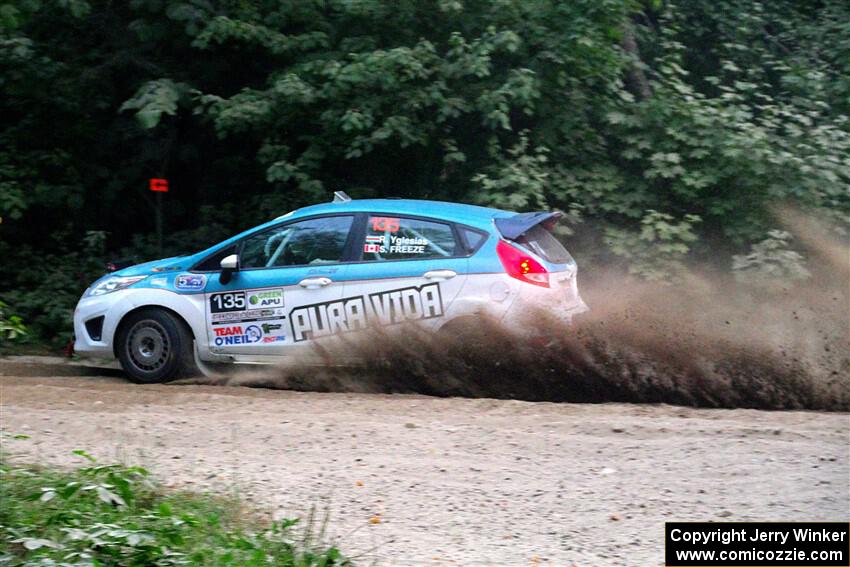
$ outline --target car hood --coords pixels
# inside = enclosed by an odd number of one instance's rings
[[[191,260],[192,256],[178,256],[176,257],[156,260],[132,266],[113,272],[108,275],[123,276],[151,275],[157,273],[166,273],[175,271],[186,270],[191,266]]]

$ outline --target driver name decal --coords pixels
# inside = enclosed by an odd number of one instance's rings
[[[385,245],[384,236],[377,236],[378,240],[373,239],[373,237],[367,236],[364,248],[364,253],[395,254],[426,254],[426,247],[430,244],[427,239],[419,237],[408,237],[390,236],[390,242],[389,246]]]
[[[366,328],[371,322],[387,325],[443,316],[444,312],[439,284],[433,283],[417,287],[412,287],[371,294],[367,296],[357,296],[335,301],[304,306],[292,310],[289,318],[294,342]]]

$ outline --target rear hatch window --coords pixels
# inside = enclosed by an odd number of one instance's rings
[[[539,211],[537,212],[517,213],[512,216],[496,218],[494,222],[497,228],[504,238],[516,242],[549,262],[556,264],[564,264],[573,263],[573,259],[569,253],[551,232],[563,214],[559,212],[553,211]]]
[[[573,258],[566,249],[555,237],[549,230],[538,224],[533,227],[518,237],[515,241],[546,260],[552,263],[559,264],[567,264],[573,262]]]

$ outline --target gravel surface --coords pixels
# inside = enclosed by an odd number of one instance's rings
[[[329,514],[328,538],[365,565],[546,565],[587,567],[663,565],[663,522],[670,520],[848,520],[850,507],[850,417],[847,413],[769,412],[750,410],[702,410],[660,405],[584,405],[391,395],[308,393],[194,385],[135,386],[117,377],[6,376],[0,377],[0,423],[4,450],[18,460],[66,465],[83,464],[70,451],[83,448],[102,460],[144,465],[166,484],[196,490],[233,491],[278,517],[307,516],[312,505]],[[30,439],[13,439],[10,434],[28,434]]]

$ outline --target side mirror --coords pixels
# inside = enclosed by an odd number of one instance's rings
[[[239,256],[236,254],[232,254],[222,259],[220,263],[221,269],[220,277],[219,279],[220,283],[225,284],[229,283],[232,279],[233,273],[239,270]]]
[[[239,258],[237,254],[232,254],[227,256],[221,260],[220,265],[223,270],[238,271],[239,267]]]

